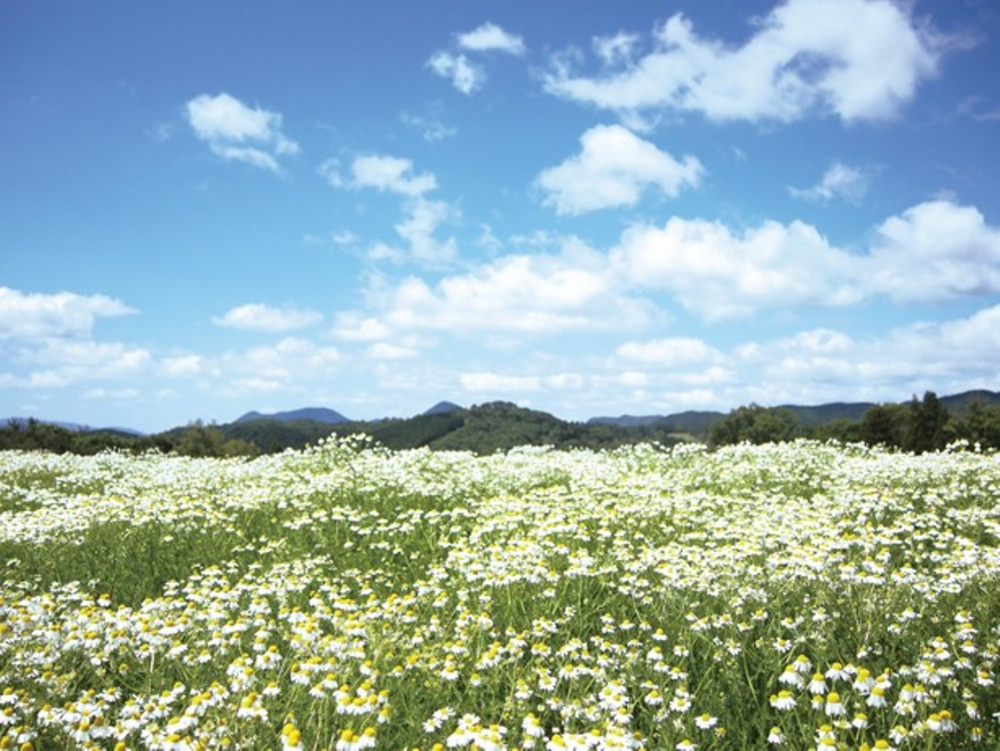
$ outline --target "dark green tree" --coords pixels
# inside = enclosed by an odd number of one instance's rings
[[[865,411],[861,419],[858,434],[859,440],[870,446],[882,445],[887,447],[898,448],[902,447],[907,421],[907,415],[899,405],[876,405]]]
[[[223,454],[224,437],[222,431],[215,425],[205,425],[200,419],[187,426],[175,445],[175,451],[180,454],[195,457],[215,457]]]
[[[759,444],[788,441],[799,435],[799,423],[795,414],[784,408],[767,408],[754,404],[739,407],[714,423],[709,430],[708,443],[711,448],[745,442]]]
[[[947,428],[950,416],[947,410],[933,391],[927,391],[921,402],[914,396],[909,405],[909,418],[903,441],[903,448],[914,453],[921,453],[944,448],[955,435]]]
[[[977,400],[970,404],[962,418],[956,426],[956,434],[974,444],[978,444],[983,448],[1000,448],[1000,405],[996,404],[985,405]]]

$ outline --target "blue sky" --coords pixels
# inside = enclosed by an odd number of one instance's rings
[[[469,405],[502,398],[568,418],[844,400],[901,401],[929,389],[943,395],[975,388],[1000,389],[1000,29],[1000,13],[990,0],[836,0],[537,3],[392,0],[388,2],[3,3],[0,7],[0,413],[158,431],[199,418],[227,423],[245,412],[325,405],[356,419],[413,415],[444,399]]]

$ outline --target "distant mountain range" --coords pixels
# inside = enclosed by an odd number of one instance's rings
[[[60,427],[73,432],[87,433],[96,432],[104,432],[135,436],[140,436],[145,434],[140,431],[123,427],[103,427],[97,428],[90,426],[77,423],[61,421],[34,420],[34,418],[22,417],[8,417],[1,420],[0,425],[16,425],[23,428],[27,426],[33,421]]]
[[[251,411],[238,418],[235,422],[242,423],[259,420],[294,421],[305,420],[327,424],[334,424],[350,422],[351,420],[335,410],[319,407],[310,407],[289,411],[285,411],[268,414],[264,414],[256,411]]]
[[[409,418],[386,418],[364,421],[353,420],[330,408],[312,407],[270,413],[248,412],[231,423],[218,425],[225,438],[249,440],[264,449],[304,446],[332,433],[368,433],[391,449],[429,446],[435,448],[489,447],[541,442],[559,446],[604,445],[638,438],[660,440],[670,436],[703,439],[713,424],[728,414],[716,411],[687,411],[662,415],[595,417],[583,422],[564,421],[548,413],[521,408],[506,402],[492,402],[468,408],[443,400],[422,413]],[[858,420],[875,404],[867,402],[844,403],[837,402],[812,406],[784,405],[797,417],[802,428],[807,430],[839,420]],[[971,403],[1000,404],[1000,392],[977,390],[938,398],[941,404],[959,419]],[[144,435],[137,431],[121,428],[93,428],[73,423],[42,421],[76,432],[108,432],[134,436]],[[16,417],[4,419],[3,424],[27,425],[29,418]],[[178,437],[186,428],[178,427],[157,435]]]

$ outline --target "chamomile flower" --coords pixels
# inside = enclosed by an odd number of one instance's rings
[[[825,712],[828,716],[835,717],[841,716],[845,714],[846,710],[843,704],[839,693],[835,692],[830,692],[827,696],[825,704]]]
[[[718,722],[718,718],[705,713],[695,718],[695,723],[698,728],[703,729],[710,729],[716,726]]]
[[[827,686],[824,674],[817,672],[812,677],[806,689],[813,695],[821,695],[827,693]]]
[[[792,709],[796,706],[796,702],[790,691],[786,690],[781,690],[778,694],[770,696],[770,702],[771,706],[780,710],[787,711]]]

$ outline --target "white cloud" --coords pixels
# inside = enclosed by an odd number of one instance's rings
[[[720,222],[681,219],[674,217],[661,228],[640,224],[627,230],[610,258],[630,285],[668,291],[684,307],[712,320],[742,316],[763,308],[793,308],[806,305],[844,305],[860,301],[864,295],[861,259],[834,247],[812,226],[797,221],[787,225],[771,221],[736,234]]]
[[[430,200],[424,194],[436,189],[437,183],[433,173],[415,174],[412,160],[384,155],[361,156],[352,161],[350,179],[345,179],[340,173],[337,162],[331,159],[319,169],[333,187],[354,189],[371,188],[409,198],[403,205],[403,219],[394,226],[395,231],[407,244],[403,250],[383,242],[374,243],[367,254],[371,260],[400,262],[408,260],[424,265],[437,266],[449,263],[457,256],[457,244],[453,237],[440,241],[434,234],[442,224],[454,220],[459,212],[447,202]]]
[[[400,113],[400,118],[403,123],[420,131],[425,141],[432,143],[438,142],[457,136],[458,128],[445,125],[435,117],[427,117],[411,114],[405,111]]]
[[[213,144],[212,149],[214,153],[227,160],[239,161],[276,173],[280,173],[281,168],[277,160],[269,153],[261,149],[253,147],[242,147]]]
[[[455,89],[464,94],[470,95],[482,87],[486,80],[486,72],[482,66],[474,62],[462,52],[438,51],[425,64],[439,77],[449,80]],[[521,57],[527,50],[521,37],[509,33],[493,23],[485,23],[472,31],[456,35],[456,44],[459,49],[474,53],[498,51]]]
[[[598,37],[593,38],[593,49],[605,66],[611,67],[630,63],[633,57],[634,50],[639,40],[639,35],[632,33],[620,32],[612,36]]]
[[[639,371],[629,370],[619,374],[615,380],[617,384],[630,388],[642,388],[648,386],[651,380],[647,373]]]
[[[684,337],[674,337],[672,338],[663,338],[645,342],[627,342],[617,348],[616,353],[619,357],[668,369],[721,361],[723,354],[700,339]]]
[[[868,177],[864,172],[857,168],[837,162],[832,165],[824,174],[818,184],[809,188],[801,189],[792,187],[788,190],[792,196],[811,201],[825,203],[835,199],[840,199],[853,204],[859,204],[866,195],[868,187]]]
[[[350,231],[345,231],[334,233],[331,237],[332,242],[339,246],[348,246],[355,245],[359,239],[357,235]]]
[[[490,372],[464,372],[459,375],[459,382],[466,391],[491,394],[508,393],[519,393],[527,391],[536,391],[542,388],[542,380],[537,376],[506,375]]]
[[[878,227],[873,244],[869,273],[872,289],[900,302],[934,302],[974,295],[995,294],[1000,291],[1000,229],[987,225],[982,214],[973,207],[958,206],[948,201],[931,201],[909,208],[900,215],[889,218]]]
[[[277,157],[297,154],[300,150],[299,145],[281,133],[282,118],[281,114],[256,107],[252,108],[228,94],[222,93],[214,97],[203,94],[188,101],[185,106],[187,119],[198,138],[208,144],[213,153],[227,160],[240,161],[276,173],[282,171]]]
[[[690,20],[677,13],[654,32],[652,51],[638,58],[631,54],[631,42],[605,42],[597,48],[606,68],[595,76],[578,75],[563,58],[557,59],[543,82],[549,93],[623,113],[671,110],[702,113],[711,120],[762,120],[795,121],[814,113],[832,113],[844,121],[879,120],[895,116],[903,104],[913,99],[919,84],[935,74],[945,43],[942,37],[910,16],[907,6],[890,0],[787,0],[757,22],[755,34],[739,48],[698,36]]]
[[[594,251],[573,238],[563,238],[560,250],[507,254],[432,281],[414,275],[392,284],[380,276],[367,292],[365,309],[338,315],[333,333],[340,339],[363,341],[385,340],[399,331],[436,330],[461,336],[516,337],[543,336],[572,331],[634,331],[666,317],[666,308],[654,305],[650,297],[659,293],[708,321],[731,319],[764,311],[848,306],[885,297],[894,302],[933,302],[1000,293],[1000,230],[988,224],[976,209],[939,201],[920,204],[884,221],[874,230],[869,248],[838,248],[806,222],[767,222],[735,230],[721,222],[672,218],[662,226],[637,224],[624,231],[618,243],[606,253]],[[704,353],[700,345],[677,338],[625,344],[618,354],[637,363]],[[816,336],[815,347],[826,346],[829,357],[843,341]],[[725,365],[715,353],[705,361],[707,365]]]
[[[106,401],[110,400],[119,401],[135,401],[141,397],[141,392],[134,388],[112,389],[97,388],[88,390],[82,393],[83,400],[96,401]]]
[[[435,236],[435,232],[442,223],[453,220],[456,216],[456,212],[451,205],[443,201],[432,201],[421,198],[410,202],[404,208],[404,220],[393,226],[398,234],[408,243],[409,257],[418,263],[433,266],[446,264],[454,259],[458,254],[456,241],[453,237],[441,242]]]
[[[191,354],[165,358],[161,363],[162,372],[169,377],[180,377],[196,375],[203,371],[205,363],[205,359],[201,355]]]
[[[4,380],[7,385],[25,388],[61,388],[77,383],[136,376],[145,372],[152,363],[152,357],[146,349],[133,347],[120,343],[100,343],[88,340],[50,338],[42,341],[39,346],[23,349],[16,354],[16,361],[24,371],[22,375],[7,374]]]
[[[658,289],[670,293],[682,306],[711,320],[737,317],[763,309],[791,309],[804,306],[845,306],[883,295],[902,303],[945,301],[1000,292],[1000,230],[987,224],[980,211],[941,200],[917,204],[878,226],[866,253],[835,247],[812,226],[797,220],[787,225],[772,221],[736,232],[719,222],[673,218],[662,227],[637,225],[627,230],[610,256],[614,269],[631,287]]]
[[[799,403],[821,403],[838,399],[859,400],[900,400],[929,388],[944,393],[956,393],[995,382],[996,354],[1000,349],[1000,305],[981,310],[966,318],[940,322],[911,324],[894,330],[885,335],[861,339],[828,329],[807,330],[789,337],[760,343],[749,342],[735,349],[735,355],[739,358],[743,383],[760,389],[760,396],[771,403],[793,400]]]
[[[136,313],[136,311],[119,300],[102,295],[82,295],[65,291],[53,294],[39,293],[27,293],[0,285],[0,339],[38,339],[52,337],[86,337],[90,335],[96,318],[117,317]]]
[[[218,361],[218,374],[232,374],[239,377],[256,378],[291,383],[326,377],[336,372],[341,360],[341,354],[335,347],[318,345],[302,338],[290,337],[282,340],[276,344],[256,347],[240,352],[227,354]]]
[[[285,389],[287,385],[283,381],[275,379],[255,378],[252,377],[248,378],[238,378],[233,381],[231,392],[236,394],[245,393],[274,393]]]
[[[550,334],[558,331],[626,329],[644,324],[649,318],[646,306],[621,294],[608,274],[605,259],[587,248],[570,244],[560,255],[509,255],[464,274],[447,276],[433,286],[416,277],[410,277],[391,290],[384,291],[380,303],[382,320],[393,329],[438,329],[460,334],[485,331],[532,334]]]
[[[457,35],[458,46],[464,49],[477,52],[496,51],[505,52],[517,56],[523,55],[527,50],[521,37],[507,32],[497,25],[487,22],[470,32]]]
[[[333,159],[327,160],[319,168],[320,174],[325,177],[331,186],[340,189],[362,189],[369,188],[413,198],[419,197],[437,187],[436,179],[433,174],[414,174],[412,160],[385,155],[365,155],[353,159],[350,169],[350,177],[346,179],[340,173],[338,160]]]
[[[435,177],[431,174],[413,175],[413,163],[409,159],[378,155],[357,157],[352,164],[354,186],[360,188],[373,188],[415,198],[435,189],[437,185]]]
[[[358,311],[346,311],[337,314],[333,334],[336,338],[348,341],[374,341],[384,339],[390,336],[392,332],[389,326],[373,317],[366,317]]]
[[[441,51],[436,53],[428,60],[427,65],[434,73],[443,78],[450,80],[455,89],[464,94],[469,95],[480,89],[485,82],[486,76],[482,67],[473,63],[463,54],[456,55],[448,52]]]
[[[977,311],[967,318],[935,323],[917,323],[895,333],[891,340],[891,349],[895,351],[900,360],[908,360],[919,369],[919,363],[937,363],[936,371],[944,370],[956,376],[966,373],[979,373],[995,380],[997,368],[997,354],[1000,350],[1000,304]]]
[[[60,368],[66,372],[90,370],[93,376],[137,371],[151,361],[150,353],[142,348],[133,348],[121,343],[105,343],[86,340],[60,339],[55,338],[45,340],[41,347],[22,354],[22,362],[38,365]]]
[[[377,342],[366,349],[366,355],[369,359],[378,360],[393,360],[410,359],[416,357],[419,353],[415,348],[397,345],[393,345],[385,342]]]
[[[705,171],[696,157],[688,156],[680,161],[619,125],[603,125],[591,128],[580,137],[582,152],[557,166],[543,171],[538,178],[538,183],[548,194],[544,203],[554,206],[558,214],[578,214],[597,209],[636,205],[644,188],[655,187],[666,196],[674,197],[685,187],[698,187]]]
[[[235,307],[226,312],[223,316],[213,317],[212,321],[216,326],[256,331],[274,332],[294,330],[314,325],[322,321],[322,315],[315,311],[286,308],[276,308],[262,304],[251,303]]]

